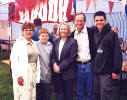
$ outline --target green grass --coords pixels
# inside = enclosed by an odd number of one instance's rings
[[[9,65],[4,63],[0,62],[0,100],[13,100],[13,93],[12,80],[9,69]],[[123,100],[127,100],[127,80],[122,80],[121,83],[118,83],[120,82],[116,80],[114,87],[115,86],[113,93],[113,100]],[[4,60],[9,58],[9,53],[7,52],[0,52],[0,60]],[[52,95],[51,100],[55,100],[54,92],[53,89],[53,85],[52,88]],[[118,85],[120,84],[120,86]],[[121,92],[120,90],[121,88]],[[75,96],[74,99],[75,100]],[[118,95],[119,94],[121,95]],[[120,99],[119,98],[120,96]]]
[[[0,100],[13,100],[13,92],[12,83],[12,79],[10,75],[9,69],[9,65],[8,65],[4,63],[0,62]]]
[[[13,97],[13,86],[12,83],[13,85],[12,80],[10,73],[9,65],[2,62],[0,62],[0,100],[14,100]],[[51,100],[55,100],[55,97],[53,92],[52,95]]]

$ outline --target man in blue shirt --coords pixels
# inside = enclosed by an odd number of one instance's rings
[[[32,38],[34,41],[38,41],[39,40],[38,36],[38,32],[40,29],[41,27],[42,29],[42,23],[40,18],[35,18],[37,19],[34,19],[35,30]]]
[[[49,42],[50,41],[52,44],[54,40],[58,37],[57,32],[58,24],[54,24],[53,29],[53,30],[50,34]]]

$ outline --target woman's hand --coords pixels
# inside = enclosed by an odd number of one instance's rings
[[[19,76],[17,80],[19,85],[23,86],[24,82],[24,80],[22,76],[20,76],[20,78]]]
[[[58,65],[55,63],[54,62],[53,67],[54,72],[59,73],[60,73],[60,69]]]

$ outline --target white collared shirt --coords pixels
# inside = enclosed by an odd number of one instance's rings
[[[61,41],[63,40],[61,38],[59,45],[59,61],[60,59],[60,58],[63,46],[64,46],[65,41]]]
[[[74,37],[77,41],[78,45],[78,56],[77,61],[81,61],[84,62],[91,59],[89,45],[89,41],[88,34],[86,26],[84,26],[84,29],[80,32],[76,31],[78,30],[76,29]]]

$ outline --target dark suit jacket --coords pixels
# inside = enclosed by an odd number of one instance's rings
[[[62,76],[62,79],[65,80],[74,79],[76,77],[75,68],[76,70],[76,66],[77,50],[77,46],[78,48],[77,42],[76,40],[70,37],[68,37],[67,40],[66,40],[61,52],[60,61],[58,57],[59,53],[59,45],[61,38],[57,38],[54,42],[53,44],[52,57],[52,65],[55,61],[59,66],[61,71],[61,74],[56,74],[58,73],[53,72],[53,78],[57,77],[58,76]]]
[[[88,36],[89,40],[89,45],[91,58],[91,61],[93,61],[96,53],[95,43],[94,38],[95,29],[93,28],[91,28],[87,27]],[[71,37],[74,38],[75,31],[73,32],[72,33]]]

